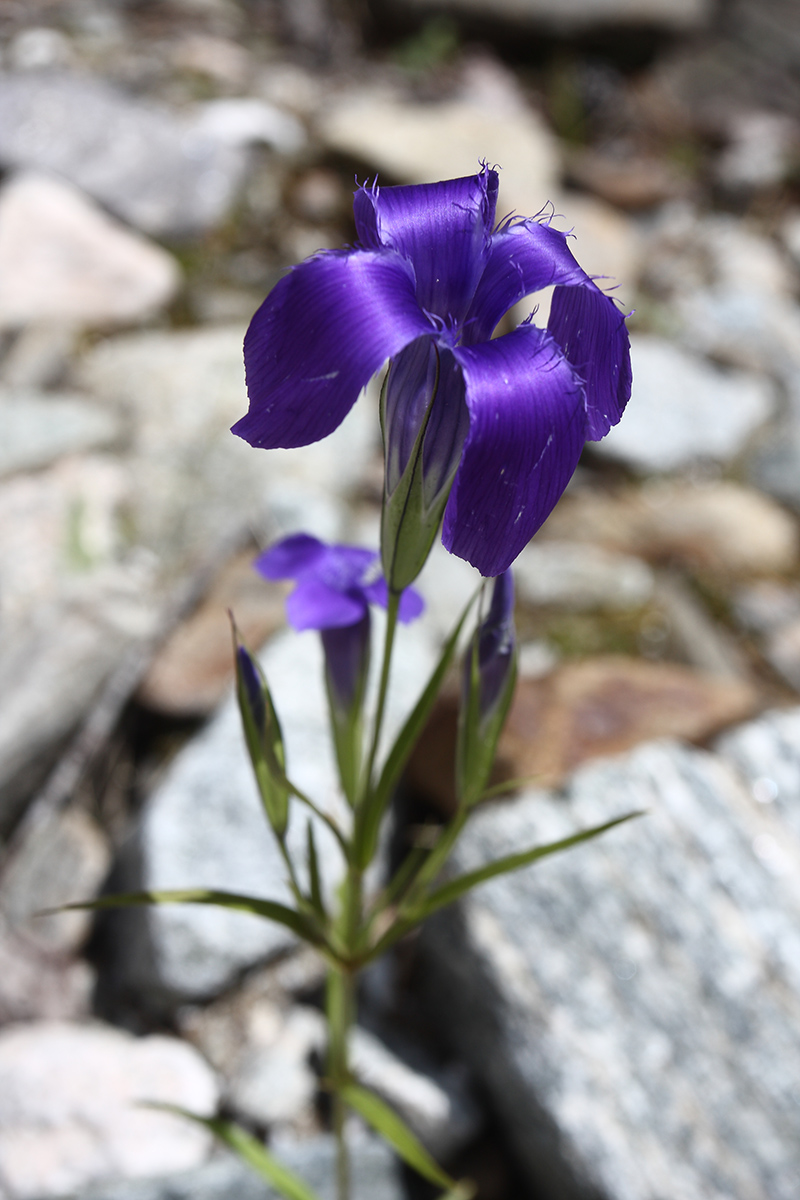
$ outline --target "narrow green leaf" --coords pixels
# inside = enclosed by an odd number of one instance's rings
[[[340,1088],[341,1099],[357,1112],[396,1150],[400,1157],[420,1174],[435,1184],[449,1191],[455,1190],[459,1185],[443,1171],[398,1114],[374,1093],[353,1082],[349,1082]]]
[[[367,798],[359,815],[355,851],[359,864],[364,867],[368,866],[374,856],[381,822],[392,792],[429,716],[455,652],[458,640],[467,616],[477,596],[477,590],[468,603],[447,642],[423,692],[394,742],[372,795]]]
[[[324,935],[308,917],[280,903],[250,896],[208,889],[184,889],[178,890],[133,892],[104,896],[91,901],[79,902],[42,911],[39,915],[48,915],[54,912],[74,910],[98,910],[119,907],[180,903],[208,905],[248,912],[283,925],[305,940],[320,945],[324,943]]]
[[[325,919],[325,910],[321,886],[318,857],[313,826],[310,819],[307,823],[307,857],[308,863],[311,903],[321,919]]]
[[[274,1188],[289,1200],[318,1200],[317,1194],[296,1174],[274,1157],[260,1141],[237,1124],[226,1120],[200,1117],[177,1106],[165,1104],[148,1104],[147,1106],[179,1115],[205,1127],[232,1150]]]
[[[582,831],[563,839],[504,857],[454,879],[435,890],[416,906],[413,915],[416,922],[424,919],[440,908],[451,903],[480,884],[494,877],[520,869],[542,858],[557,853],[594,838],[616,826],[642,815],[645,810],[637,810],[594,827]]]
[[[543,775],[533,775],[532,776],[520,777],[504,780],[484,790],[479,798],[481,802],[501,796],[511,792],[519,791],[525,788],[535,787],[541,784]]]

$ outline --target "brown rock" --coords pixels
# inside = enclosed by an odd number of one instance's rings
[[[495,773],[497,779],[535,778],[542,786],[559,785],[572,770],[591,759],[619,754],[641,742],[666,736],[699,741],[754,712],[758,696],[746,683],[722,680],[680,665],[609,656],[564,664],[540,679],[520,681],[500,743]],[[443,699],[414,751],[408,770],[409,781],[446,813],[454,810],[453,761],[456,736],[457,700],[452,696]]]
[[[775,502],[757,491],[729,482],[695,484],[684,481],[669,481],[609,494],[585,490],[564,498],[542,533],[546,538],[573,539],[630,553],[658,562],[679,561],[692,568],[737,575],[784,572],[791,569],[798,557],[798,536],[795,521]]]
[[[151,665],[137,695],[138,700],[151,709],[174,716],[202,716],[211,711],[223,697],[233,678],[232,642],[228,610],[232,610],[244,641],[253,649],[260,647],[266,639],[282,625],[285,588],[263,580],[253,569],[254,552],[250,551],[235,556],[223,567],[200,606],[178,627],[163,646]]]
[[[672,164],[657,158],[615,156],[592,149],[582,148],[571,155],[567,164],[570,180],[612,204],[627,209],[640,209],[649,207],[685,194],[690,181]]]

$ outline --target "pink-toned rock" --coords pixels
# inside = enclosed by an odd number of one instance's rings
[[[142,1101],[174,1104],[202,1115],[211,1115],[217,1102],[217,1084],[209,1067],[191,1047],[171,1037],[155,1036],[137,1039],[128,1034],[102,1025],[81,1026],[58,1022],[11,1026],[0,1034],[0,1177],[11,1200],[69,1193],[96,1181],[150,1176],[199,1166],[210,1150],[210,1137],[203,1129],[179,1117],[142,1107]]]
[[[0,192],[0,329],[45,321],[104,327],[135,322],[155,313],[173,298],[181,281],[177,261],[163,249],[111,218],[71,184],[46,175],[30,172],[11,179]]]

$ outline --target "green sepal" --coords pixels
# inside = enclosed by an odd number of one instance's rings
[[[114,894],[89,901],[78,902],[43,911],[37,915],[45,916],[57,912],[75,910],[100,910],[121,907],[182,903],[214,906],[246,912],[275,922],[288,928],[303,940],[318,946],[327,945],[324,933],[310,917],[278,902],[225,891],[195,888],[191,889],[147,891]]]
[[[148,1103],[146,1107],[173,1113],[205,1127],[233,1151],[271,1186],[289,1200],[319,1200],[318,1195],[294,1172],[284,1165],[256,1138],[236,1123],[218,1118],[205,1118],[174,1105],[159,1103]]]
[[[460,1195],[471,1196],[474,1192],[458,1191],[460,1185],[441,1168],[397,1113],[373,1092],[352,1081],[348,1081],[337,1090],[346,1104],[357,1112],[392,1146],[404,1161],[426,1179],[450,1193],[455,1191]]]
[[[478,650],[480,631],[479,626],[473,633],[468,652],[469,681],[465,700],[460,707],[456,756],[456,792],[460,805],[470,808],[481,800],[493,767],[498,744],[513,696],[517,678],[517,659],[516,650],[501,693],[487,715],[480,712],[481,679],[478,661]]]
[[[234,657],[236,668],[236,691],[245,740],[265,813],[277,837],[283,838],[288,823],[289,799],[292,789],[285,776],[285,754],[281,728],[266,679],[257,660],[242,642],[232,614],[230,614],[234,644]]]
[[[442,518],[459,460],[455,460],[447,477],[433,496],[427,494],[423,469],[423,446],[438,388],[438,364],[437,378],[406,467],[390,494],[385,490],[381,518],[381,553],[384,575],[390,591],[399,592],[409,586],[419,575],[428,557]],[[385,404],[388,374],[382,389],[380,402],[381,426],[385,439]],[[388,464],[385,475],[388,489]]]
[[[366,798],[358,813],[354,838],[354,859],[360,867],[365,868],[371,863],[375,853],[382,819],[394,788],[431,712],[453,658],[462,629],[469,611],[478,595],[478,590],[468,603],[446,643],[424,690],[393,744],[374,790]]]

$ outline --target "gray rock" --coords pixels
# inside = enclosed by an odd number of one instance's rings
[[[94,596],[84,594],[40,607],[29,622],[14,622],[14,637],[0,652],[0,834],[5,835],[17,818],[24,803],[42,783],[64,743],[97,697],[105,680],[135,643],[152,634],[157,614],[147,596],[126,587],[123,573],[119,573],[117,589],[112,580],[93,579],[98,589]]]
[[[68,1200],[229,1200],[234,1196],[239,1200],[276,1200],[281,1195],[238,1159],[226,1155],[192,1171],[156,1179],[112,1183],[74,1193]],[[402,1200],[404,1193],[394,1158],[390,1150],[376,1138],[362,1137],[352,1142],[353,1200]],[[282,1142],[273,1148],[281,1161],[298,1173],[322,1200],[335,1200],[335,1147],[330,1137],[318,1137],[304,1142]]]
[[[773,809],[794,835],[800,837],[800,809],[796,800],[800,792],[800,708],[773,712],[723,735],[717,742],[717,750],[737,768],[756,801]]]
[[[768,435],[757,448],[748,464],[748,475],[755,485],[780,500],[796,512],[800,511],[800,421],[791,418],[780,422],[778,428]]]
[[[775,405],[774,387],[767,378],[736,371],[724,372],[659,338],[639,336],[631,338],[634,382],[631,401],[621,422],[593,449],[604,456],[616,459],[641,472],[665,472],[679,469],[702,459],[728,462],[744,449],[749,439],[771,416]]]
[[[15,1022],[28,1022],[38,1020],[87,1020],[90,1016],[95,974],[85,961],[62,957],[45,948],[0,916],[0,1026]]]
[[[613,553],[598,546],[566,541],[537,541],[528,545],[515,562],[515,577],[519,598],[529,604],[539,606],[557,606],[574,611],[602,608],[624,611],[644,606],[652,595],[654,583],[652,570],[640,560],[631,556]]]
[[[107,444],[118,436],[120,425],[114,414],[107,412],[72,395],[54,395],[17,390],[0,389],[0,422],[4,435],[0,447],[0,477],[15,472],[44,466],[64,455],[91,449]]]
[[[46,917],[34,915],[45,909],[54,908],[82,899],[91,899],[97,894],[110,866],[111,856],[108,843],[95,822],[82,809],[72,808],[58,814],[34,830],[5,867],[0,884],[0,905],[5,916],[34,944],[53,953],[68,954],[78,948],[85,939],[91,924],[91,914],[87,912],[56,912]]]
[[[131,224],[155,236],[184,237],[215,226],[226,214],[244,175],[246,159],[241,149],[196,132],[166,109],[133,99],[103,82],[80,75],[53,71],[0,75],[0,161],[6,167],[27,167],[56,173],[71,181]]]
[[[430,0],[404,0],[405,7],[418,12],[447,10],[486,20],[503,20],[536,28],[547,27],[561,32],[572,31],[607,25],[652,26],[672,31],[696,29],[708,23],[713,10],[708,0],[679,0],[675,4],[665,0],[492,0],[447,0],[443,3],[432,4]]]
[[[379,440],[377,394],[373,386],[355,406],[338,430],[327,439],[296,451],[259,451],[229,433],[230,426],[247,411],[242,351],[245,323],[178,332],[148,332],[117,336],[100,343],[85,358],[80,376],[83,386],[100,401],[124,414],[130,429],[131,451],[128,460],[137,481],[128,509],[136,541],[156,553],[166,574],[180,577],[207,554],[209,546],[243,527],[263,528],[266,512],[283,532],[301,528],[326,538],[340,538],[344,532],[340,498],[357,486]]]
[[[136,842],[129,852],[125,885],[153,889],[196,887],[221,888],[290,903],[284,865],[261,808],[244,746],[237,707],[232,697],[208,726],[176,759],[146,806]],[[117,919],[127,932],[118,939],[125,950],[117,968],[122,985],[144,992],[146,1001],[157,1006],[207,997],[219,992],[245,968],[295,944],[295,936],[283,927],[240,912],[210,907],[172,905],[120,913]],[[281,635],[269,643],[261,659],[283,728],[290,778],[323,809],[340,820],[347,819],[346,803],[340,793],[328,731],[322,676],[322,656],[317,634]],[[401,630],[387,724],[387,737],[411,707],[434,661],[425,633]],[[342,874],[342,857],[331,832],[314,817],[323,883],[331,890]],[[305,862],[306,811],[295,801],[287,841],[295,860]]]
[[[434,1010],[446,1014],[447,1030],[488,1089],[538,1196],[651,1200],[678,1195],[684,1200],[792,1200],[800,1183],[800,1153],[796,1136],[798,1093],[794,1067],[800,1047],[800,839],[776,805],[759,804],[731,764],[709,753],[666,743],[645,745],[625,757],[585,768],[575,776],[564,797],[535,791],[477,814],[456,851],[454,867],[460,871],[644,805],[649,814],[591,843],[479,888],[463,906],[434,920],[424,934]],[[800,764],[793,718],[770,718],[771,740],[781,754],[757,755],[756,776],[781,757],[790,803],[796,798]],[[753,739],[757,723],[729,736],[724,752]]]
[[[13,178],[0,190],[0,329],[47,321],[75,326],[110,326],[133,323],[153,315],[174,297],[181,279],[177,261],[162,248],[124,227],[101,210],[71,184],[30,170]],[[0,82],[0,108],[2,112],[2,86]]]
[[[0,1032],[0,1177],[7,1196],[13,1200],[63,1194],[109,1178],[135,1178],[196,1167],[209,1155],[211,1136],[193,1122],[142,1106],[147,1100],[184,1107],[201,1115],[214,1114],[218,1090],[211,1070],[194,1049],[172,1037],[154,1036],[138,1039],[111,1027],[45,1022],[11,1026]]]

